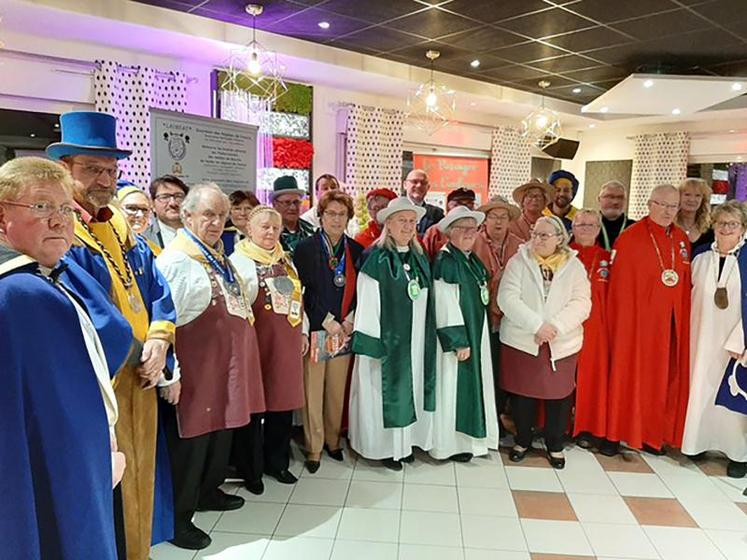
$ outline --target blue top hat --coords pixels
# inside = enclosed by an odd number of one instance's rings
[[[88,155],[120,159],[127,158],[133,151],[116,148],[116,117],[105,113],[85,111],[64,113],[60,118],[62,134],[62,141],[50,144],[46,149],[47,155],[54,160],[58,160],[65,156]]]

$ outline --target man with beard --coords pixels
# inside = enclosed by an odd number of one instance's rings
[[[143,235],[162,248],[169,244],[175,237],[177,231],[183,227],[180,215],[181,205],[189,190],[188,186],[180,179],[173,175],[165,175],[154,180],[150,185],[149,190],[155,215],[153,223]]]
[[[627,228],[636,222],[627,217],[624,212],[626,204],[626,190],[623,184],[613,180],[604,184],[601,188],[598,198],[602,219],[601,230],[596,242],[606,250],[610,251],[619,235]]]
[[[428,229],[440,221],[444,216],[444,211],[440,208],[425,202],[425,198],[430,188],[428,177],[424,170],[415,169],[409,172],[403,184],[403,187],[407,197],[413,204],[424,208],[426,212],[422,219],[418,222],[417,229],[418,236],[422,239]]]
[[[568,231],[570,232],[573,219],[576,213],[577,209],[571,204],[578,190],[579,183],[575,175],[567,171],[561,170],[557,170],[551,174],[547,182],[555,188],[555,196],[553,202],[546,207],[543,214],[547,216],[555,215],[560,218]]]
[[[534,224],[543,214],[544,208],[554,200],[554,189],[551,185],[541,182],[536,179],[532,179],[531,181],[518,187],[513,191],[512,196],[521,209],[521,215],[509,225],[508,231],[520,238],[524,242],[529,240]]]

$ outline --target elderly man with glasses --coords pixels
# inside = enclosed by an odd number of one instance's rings
[[[685,232],[674,224],[680,201],[680,192],[672,185],[659,185],[652,190],[648,203],[649,215],[621,233],[614,245],[608,297],[608,320],[612,347],[608,395],[607,439],[612,443],[600,451],[613,456],[617,451],[617,442],[624,441],[629,447],[663,455],[663,446],[681,447],[689,390],[689,335],[691,296],[690,244]]]
[[[292,176],[281,176],[274,181],[271,197],[272,206],[279,212],[282,218],[282,229],[280,241],[283,248],[292,257],[298,242],[314,234],[315,226],[300,218],[300,210],[306,191],[299,188],[296,178]]]

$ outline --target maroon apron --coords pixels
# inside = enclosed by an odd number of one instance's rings
[[[284,264],[279,264],[268,267],[257,264],[259,285],[257,297],[253,305],[257,337],[259,344],[266,410],[278,412],[295,410],[303,407],[305,403],[303,372],[303,357],[301,353],[302,339],[302,327],[300,323],[294,327],[289,323],[287,315],[275,313],[272,308],[271,299],[264,279],[287,276]]]
[[[249,423],[251,414],[265,411],[265,404],[257,332],[248,320],[229,313],[225,295],[219,284],[222,280],[206,264],[206,270],[210,278],[212,293],[210,305],[199,317],[176,330],[176,352],[180,363],[182,389],[177,411],[180,437],[185,438],[194,437],[221,430],[240,427]]]

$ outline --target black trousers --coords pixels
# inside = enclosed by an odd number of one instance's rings
[[[166,433],[171,465],[174,494],[174,508],[175,532],[182,530],[189,524],[199,504],[208,500],[217,493],[219,486],[223,483],[230,452],[233,434],[231,430],[222,430],[191,438],[183,438],[179,436],[175,411],[164,414],[164,428]]]
[[[126,547],[126,540],[124,522],[123,503],[121,483],[113,489],[113,511],[115,538],[117,554],[118,560],[127,560]]]
[[[500,415],[506,413],[508,407],[509,397],[508,393],[500,388],[500,355],[501,345],[498,331],[490,334],[490,342],[494,381],[496,406],[497,411],[500,435],[502,437],[507,433],[506,429],[503,425]]]
[[[512,414],[517,430],[516,444],[524,448],[531,447],[534,426],[537,418],[537,402],[545,402],[545,421],[544,434],[547,451],[560,452],[563,448],[563,437],[569,422],[572,400],[571,395],[563,399],[551,400],[541,400],[514,394],[511,397]]]
[[[259,414],[253,414],[248,425],[234,430],[234,460],[239,476],[248,481],[256,481],[261,480],[263,473],[287,470],[290,462],[290,443],[292,432],[293,411],[270,412]]]

